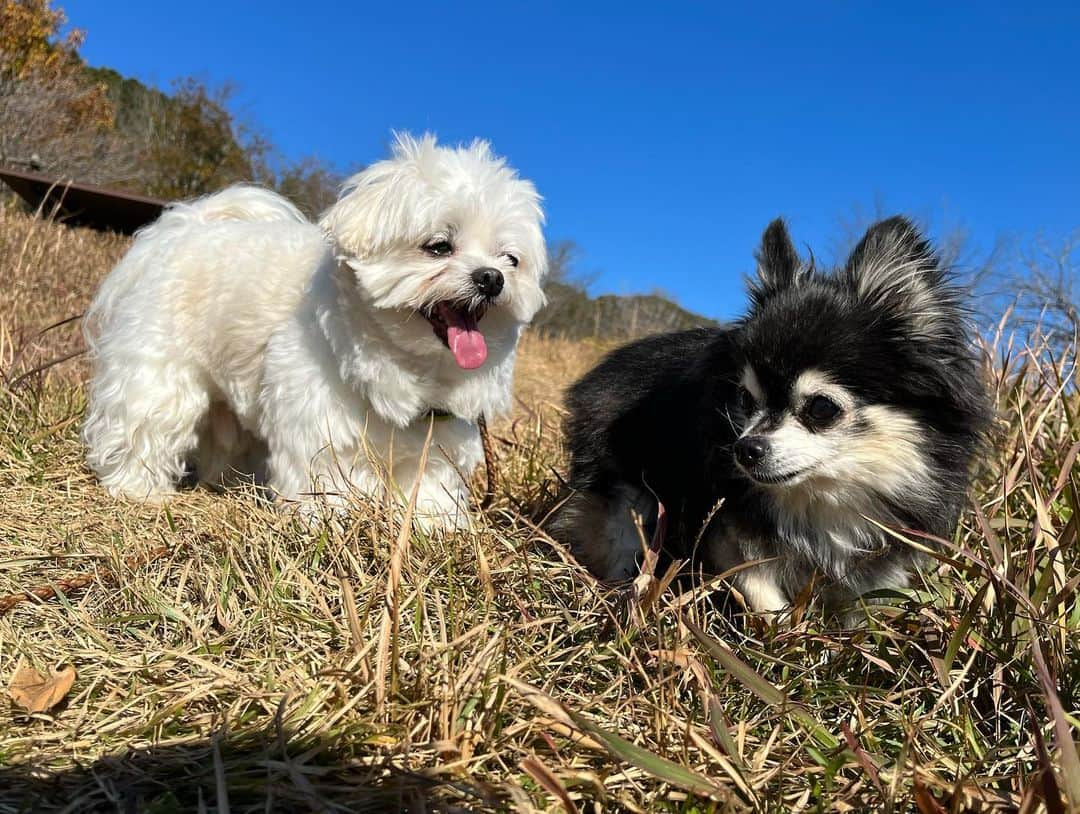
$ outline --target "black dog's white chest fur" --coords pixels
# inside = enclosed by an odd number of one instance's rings
[[[777,582],[787,596],[793,596],[802,590],[812,574],[818,579],[820,591],[829,596],[857,596],[883,582],[896,588],[907,583],[906,570],[913,560],[898,543],[870,519],[897,524],[897,520],[886,506],[868,496],[862,495],[844,501],[822,500],[793,508],[784,501],[765,498],[764,534],[758,538],[748,536],[723,540],[723,545],[735,544],[743,558],[776,558],[773,567]]]
[[[972,464],[990,416],[989,400],[958,295],[927,244],[908,221],[896,217],[871,227],[843,267],[829,276],[801,263],[781,222],[772,223],[763,238],[749,314],[733,326],[649,337],[616,350],[568,391],[566,435],[570,456],[570,493],[550,527],[601,578],[615,580],[633,576],[643,534],[650,534],[659,503],[667,513],[666,554],[691,561],[695,570],[717,573],[758,560],[764,561],[740,570],[734,581],[756,610],[775,611],[785,606],[812,580],[827,604],[839,604],[874,588],[904,586],[917,557],[878,524],[948,536],[955,527]]]

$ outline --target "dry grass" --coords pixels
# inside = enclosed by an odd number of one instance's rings
[[[0,366],[8,382],[0,394],[0,595],[55,581],[73,572],[98,572],[100,581],[68,598],[22,603],[0,619],[0,682],[6,684],[22,657],[41,668],[74,663],[79,676],[66,703],[51,714],[28,715],[0,698],[0,811],[582,810],[1009,810],[1080,805],[1080,765],[1073,742],[1080,703],[1076,450],[1080,434],[1073,391],[1060,392],[1071,360],[998,342],[1003,436],[959,534],[921,589],[880,599],[866,631],[843,631],[811,611],[777,631],[723,610],[722,592],[664,593],[627,616],[532,525],[557,487],[559,388],[596,358],[599,347],[533,339],[526,342],[518,375],[520,403],[512,419],[493,428],[500,469],[497,499],[467,535],[402,538],[393,638],[384,656],[379,642],[395,534],[377,514],[359,509],[352,527],[313,535],[243,494],[186,493],[163,511],[108,500],[85,469],[77,436],[85,371],[77,360],[15,380],[28,370],[74,350],[78,338],[66,327],[37,336],[42,327],[80,311],[94,283],[123,250],[124,242],[0,212]],[[171,553],[147,565],[124,561],[162,546]]]

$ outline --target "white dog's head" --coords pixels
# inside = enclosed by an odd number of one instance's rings
[[[431,135],[417,139],[399,134],[390,158],[373,164],[346,182],[341,199],[323,215],[321,224],[336,242],[339,262],[353,273],[350,281],[392,343],[415,358],[451,354],[460,372],[498,365],[513,352],[521,326],[530,321],[546,300],[540,286],[548,268],[539,197],[532,183],[522,179],[481,140],[460,148],[440,147]]]

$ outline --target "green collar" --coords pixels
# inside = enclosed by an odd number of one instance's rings
[[[423,420],[432,419],[439,421],[447,420],[455,418],[454,414],[449,411],[433,408],[420,416]]]

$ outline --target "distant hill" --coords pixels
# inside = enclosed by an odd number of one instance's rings
[[[578,339],[590,338],[624,340],[661,332],[716,325],[716,321],[689,311],[658,294],[621,296],[609,295],[590,297],[582,288],[559,281],[552,281],[547,286],[548,304],[533,320],[533,328],[544,335]]]

